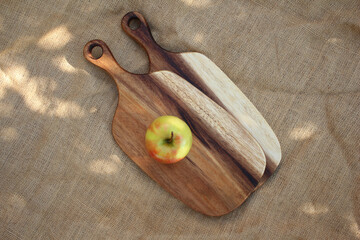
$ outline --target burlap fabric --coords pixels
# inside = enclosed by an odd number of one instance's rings
[[[0,235],[0,239],[360,239],[360,167],[359,163],[360,73],[360,2],[351,0],[335,1],[320,0],[312,1],[217,1],[213,0],[145,1],[69,1],[0,1]],[[174,51],[200,51],[214,61],[239,87],[257,107],[273,128],[282,146],[283,157],[279,170],[240,207],[231,213],[219,218],[206,217],[190,209],[166,192],[142,172],[117,146],[111,134],[111,122],[117,102],[116,86],[107,74],[84,59],[82,49],[88,40],[99,38],[108,43],[119,63],[133,73],[147,73],[148,64],[145,52],[121,30],[120,21],[123,15],[132,9],[143,13],[151,26],[154,37],[165,48]]]

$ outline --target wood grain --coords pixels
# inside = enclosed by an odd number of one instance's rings
[[[163,70],[167,70],[175,73],[182,77],[213,100],[215,102],[236,118],[239,123],[256,139],[262,148],[266,156],[266,171],[260,185],[275,171],[279,164],[281,159],[281,150],[279,142],[274,132],[261,114],[251,102],[229,78],[213,62],[204,55],[196,52],[182,53],[176,53],[168,51],[159,46],[153,38],[148,24],[143,15],[138,12],[129,12],[122,18],[122,27],[125,32],[139,43],[146,51],[148,55],[150,64],[149,72],[154,72]],[[134,30],[129,27],[129,22],[134,19],[138,19],[140,22],[139,28]]]
[[[240,126],[234,117],[189,83],[174,73],[167,71],[160,71],[149,74],[139,75],[130,73],[121,68],[114,58],[106,44],[100,40],[93,40],[86,44],[84,51],[85,58],[108,72],[116,82],[119,95],[118,105],[113,119],[112,130],[114,138],[123,151],[143,170],[166,190],[195,210],[210,216],[218,216],[228,213],[243,203],[259,182],[265,171],[265,157],[261,148],[255,140],[245,129]],[[153,120],[162,115],[172,115],[181,118],[189,125],[193,133],[193,145],[187,157],[178,163],[167,165],[156,162],[146,152],[144,139],[147,128]],[[92,58],[91,51],[96,46],[100,46],[103,50],[102,56],[98,59]]]

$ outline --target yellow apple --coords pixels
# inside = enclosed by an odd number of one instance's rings
[[[173,116],[162,116],[157,118],[151,123],[146,132],[145,141],[145,146],[151,157],[159,162],[167,164],[174,163],[179,161],[184,158],[189,152],[191,148],[192,144],[192,135],[191,131],[189,127],[184,121],[177,117]]]

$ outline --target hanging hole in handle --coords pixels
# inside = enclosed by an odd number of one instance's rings
[[[128,26],[129,26],[131,30],[135,30],[139,28],[141,23],[139,19],[140,18],[134,17],[132,18],[130,18],[128,22]]]
[[[97,45],[93,46],[92,46],[90,50],[91,54],[94,59],[98,59],[101,58],[102,54],[103,56],[103,50],[101,46]]]

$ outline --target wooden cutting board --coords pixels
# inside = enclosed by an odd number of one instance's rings
[[[178,53],[171,52],[164,49],[157,44],[151,34],[150,29],[143,15],[138,12],[129,12],[122,19],[122,27],[125,32],[139,43],[146,51],[148,55],[150,64],[149,72],[154,72],[163,70],[167,70],[175,73],[182,77],[204,93],[238,120],[241,125],[256,139],[262,148],[266,156],[266,170],[264,176],[259,185],[260,185],[275,171],[279,164],[281,159],[281,150],[279,142],[274,132],[261,114],[251,102],[229,78],[211,60],[204,55],[196,52]],[[134,20],[135,18],[139,25],[137,29],[130,28],[130,21]]]
[[[259,145],[249,133],[237,123],[234,117],[189,83],[174,73],[167,71],[160,71],[142,75],[133,74],[126,71],[119,66],[106,44],[100,40],[92,40],[84,48],[84,55],[87,60],[105,70],[110,74],[116,83],[119,94],[118,105],[113,119],[112,128],[113,136],[120,147],[138,166],[170,193],[195,210],[210,216],[219,216],[230,212],[244,202],[257,185],[263,175],[265,168],[265,156]],[[186,158],[175,164],[162,164],[149,157],[145,147],[145,134],[147,128],[153,120],[162,115],[169,115],[176,116],[184,120],[191,128],[193,135],[193,145]],[[92,56],[91,51],[95,46],[101,46],[103,53],[100,58],[96,59]]]

